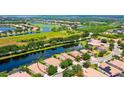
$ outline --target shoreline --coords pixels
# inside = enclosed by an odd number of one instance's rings
[[[37,52],[46,50],[50,49],[64,46],[73,44],[71,43],[66,43],[68,44],[62,44],[48,47],[42,48],[37,50],[33,50],[22,53],[18,54],[15,54],[3,57],[0,57],[0,61],[12,58],[24,55]],[[72,43],[74,44],[78,43],[80,42],[74,42],[76,43]]]

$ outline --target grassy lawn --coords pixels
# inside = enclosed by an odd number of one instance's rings
[[[86,46],[87,42],[88,41],[80,41],[80,43],[84,48]]]
[[[47,39],[61,37],[65,37],[70,36],[65,32],[67,31],[63,31],[61,32],[44,32],[46,33],[42,32],[43,33],[30,34],[18,36],[11,36],[3,38],[0,38],[0,46],[8,45],[13,44],[20,44],[22,43],[18,43],[22,40],[35,39],[39,39],[45,36],[46,38]]]
[[[120,38],[123,39],[124,39],[124,34],[119,35]]]
[[[107,39],[108,41],[109,38],[101,36],[98,36],[98,39]]]
[[[58,32],[43,32],[34,34],[30,34],[18,36],[11,36],[3,38],[0,38],[0,46],[13,45],[11,44],[21,45],[26,44],[21,42],[23,40],[37,39],[40,40],[40,39],[43,40],[43,37],[46,37],[46,40],[53,38],[60,38],[58,37],[62,38],[60,37],[64,38],[68,37],[68,36],[81,34],[81,31],[80,33],[78,32],[73,33],[75,34],[70,34],[66,32],[68,31],[62,31]]]

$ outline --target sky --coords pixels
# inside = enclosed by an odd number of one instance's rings
[[[123,13],[124,7],[124,0],[0,0],[0,15],[124,15],[124,11]]]

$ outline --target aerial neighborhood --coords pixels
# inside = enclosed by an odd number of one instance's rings
[[[113,16],[68,16],[61,16],[20,16],[4,16],[0,16],[0,77],[124,77],[124,17],[120,16],[119,15],[119,19]]]

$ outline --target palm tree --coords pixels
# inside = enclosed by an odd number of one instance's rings
[[[83,73],[82,66],[78,64],[79,65],[76,65],[72,66],[72,68],[76,76],[82,77],[83,75]]]

